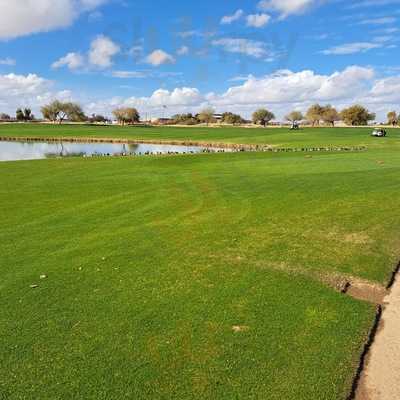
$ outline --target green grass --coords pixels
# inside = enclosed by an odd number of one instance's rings
[[[400,143],[400,129],[389,129],[389,137],[382,139],[369,137],[373,128],[307,128],[294,132],[286,128],[265,128],[219,127],[215,128],[197,127],[190,128],[172,127],[134,127],[77,125],[25,124],[0,124],[0,136],[31,137],[53,137],[122,138],[126,139],[192,141],[249,144],[268,144],[281,147],[322,146],[330,145],[335,146],[347,145],[348,146],[363,145],[375,147],[384,147]]]
[[[374,306],[342,295],[319,281],[319,275],[350,275],[385,284],[396,263],[400,243],[398,201],[400,157],[396,130],[387,141],[381,141],[362,153],[318,153],[307,159],[303,153],[283,154],[247,153],[162,157],[46,160],[0,163],[1,228],[0,233],[0,364],[0,399],[278,399],[346,399],[365,339],[374,317]],[[209,129],[209,140],[241,141],[248,132],[248,143],[265,141],[270,131],[234,129]],[[33,135],[88,136],[86,128],[48,127],[42,131],[27,125],[8,134]],[[170,135],[193,136],[204,130],[161,128],[145,134],[170,139]],[[335,130],[311,130],[310,135],[339,144],[346,135]],[[358,144],[365,130],[346,130],[348,144]],[[141,131],[106,127],[117,136]],[[290,133],[271,129],[271,134],[288,141]],[[91,135],[99,137],[101,128],[96,128]],[[234,333],[233,326],[242,326],[244,330]]]

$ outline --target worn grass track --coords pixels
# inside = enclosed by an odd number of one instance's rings
[[[395,139],[392,146],[382,145],[362,153],[315,154],[311,159],[301,154],[266,154],[254,153],[121,159],[71,159],[0,163],[1,228],[0,233],[0,338],[0,398],[8,399],[172,399],[339,399],[347,396],[366,335],[374,318],[374,306],[343,295],[307,275],[296,273],[296,269],[317,273],[347,274],[385,284],[397,260],[400,241],[398,203],[400,156]]]

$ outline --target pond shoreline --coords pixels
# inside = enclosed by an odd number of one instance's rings
[[[34,142],[54,142],[87,143],[104,143],[127,144],[145,144],[164,145],[185,146],[189,147],[194,146],[201,147],[216,148],[237,149],[252,150],[271,149],[274,147],[270,145],[261,145],[241,144],[229,143],[209,142],[185,140],[158,140],[111,138],[76,137],[34,137],[0,136],[0,141]]]
[[[282,148],[270,145],[244,144],[227,143],[194,141],[188,140],[181,141],[177,140],[158,140],[107,138],[77,137],[34,137],[0,136],[0,141],[29,142],[41,142],[58,143],[62,142],[75,143],[99,143],[122,144],[138,144],[161,145],[183,146],[192,147],[203,147],[211,149],[229,149],[238,151],[283,152],[323,152],[346,151],[363,151],[367,150],[367,146],[320,146],[316,147],[286,148]]]

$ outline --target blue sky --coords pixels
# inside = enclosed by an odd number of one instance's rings
[[[219,111],[231,110],[247,116],[260,105],[269,108],[279,116],[293,109],[305,110],[311,103],[333,104],[340,108],[355,102],[363,102],[383,119],[388,110],[400,108],[400,67],[397,54],[400,36],[400,0],[261,0],[233,0],[190,2],[178,1],[107,0],[0,0],[0,111],[13,113],[18,106],[29,106],[39,113],[40,106],[54,98],[69,99],[80,102],[88,113],[96,112],[110,114],[113,107],[130,104],[151,116],[159,116],[165,104],[169,113],[196,111],[207,105]]]

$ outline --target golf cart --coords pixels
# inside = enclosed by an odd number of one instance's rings
[[[299,124],[297,122],[293,122],[291,127],[290,130],[299,130]]]
[[[386,137],[387,133],[385,129],[381,128],[378,128],[374,129],[374,130],[371,135],[374,137]]]

